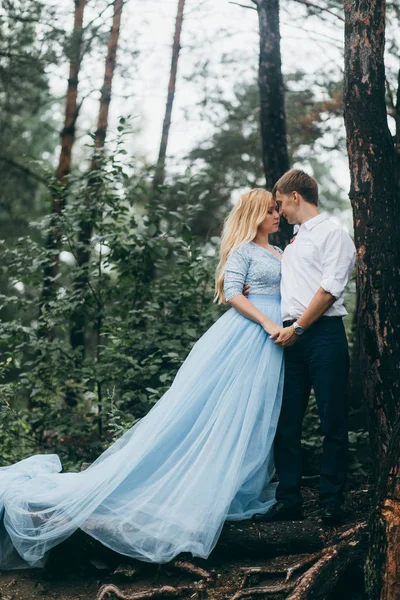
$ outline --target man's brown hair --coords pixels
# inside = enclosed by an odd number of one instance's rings
[[[277,190],[278,191],[283,194],[289,194],[293,192],[297,192],[308,202],[312,204],[318,205],[318,185],[315,179],[300,169],[291,169],[284,174],[275,184],[272,191],[273,196],[275,200]]]

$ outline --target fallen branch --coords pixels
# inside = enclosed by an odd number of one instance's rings
[[[122,600],[145,600],[157,598],[175,598],[185,595],[185,598],[195,598],[197,595],[197,591],[192,587],[179,587],[163,586],[160,588],[130,594],[126,594],[123,592],[116,586],[112,584],[106,584],[101,587],[96,597],[96,600],[103,600],[108,595],[112,594]]]
[[[300,554],[316,552],[323,549],[327,540],[326,530],[318,523],[308,521],[296,522],[256,523],[248,521],[225,525],[213,554],[218,555],[252,556],[273,557],[289,554]]]

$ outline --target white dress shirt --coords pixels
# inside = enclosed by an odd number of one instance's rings
[[[332,306],[325,312],[325,316],[345,316],[347,312],[343,304],[344,291],[355,262],[355,246],[349,235],[336,224],[329,220],[328,215],[320,214],[302,224],[299,228],[293,242],[286,247],[282,256],[281,303],[283,321],[299,318],[307,308],[318,289],[322,288],[334,296],[336,300]]]

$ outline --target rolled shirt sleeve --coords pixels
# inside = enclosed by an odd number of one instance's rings
[[[320,248],[322,267],[322,280],[320,286],[337,299],[341,297],[347,284],[355,263],[355,247],[353,242],[349,235],[340,228],[334,228],[325,238]]]
[[[225,267],[224,280],[224,294],[225,298],[228,302],[234,297],[243,293],[243,287],[245,283],[249,264],[249,260],[245,252],[244,248],[238,248],[228,259]]]

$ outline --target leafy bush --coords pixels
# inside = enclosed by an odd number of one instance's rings
[[[188,171],[182,181],[181,205],[172,213],[162,205],[163,190],[152,196],[146,175],[136,174],[133,166],[121,167],[124,154],[123,131],[111,157],[98,157],[98,169],[71,178],[66,190],[49,181],[50,193],[66,198],[66,206],[60,215],[55,214],[31,225],[32,235],[19,239],[14,248],[3,248],[2,271],[9,281],[8,292],[0,296],[0,311],[13,317],[0,323],[2,426],[0,461],[4,464],[17,460],[33,452],[57,452],[69,468],[91,460],[117,435],[145,415],[169,386],[177,370],[195,342],[220,314],[220,309],[212,304],[215,241],[200,245],[193,238],[187,224],[199,208],[189,199],[195,180]],[[70,346],[70,332],[77,320],[85,326],[84,348]],[[91,233],[88,245],[79,233],[88,225]],[[44,281],[43,274],[55,266],[57,275]],[[78,262],[85,249],[90,256],[88,262]],[[47,242],[53,238],[59,239],[58,247]]]
[[[14,247],[2,247],[2,276],[8,280],[8,289],[0,298],[0,464],[9,464],[35,452],[57,452],[67,469],[79,468],[82,462],[90,462],[113,440],[144,416],[170,385],[178,369],[196,341],[221,314],[221,309],[212,303],[217,238],[202,244],[195,240],[188,225],[195,222],[200,207],[192,199],[198,192],[198,180],[188,171],[175,188],[177,196],[173,211],[163,206],[163,198],[172,192],[165,187],[156,193],[151,191],[147,172],[127,163],[123,142],[125,130],[121,124],[121,135],[111,156],[97,156],[97,168],[70,178],[67,189],[61,188],[49,178],[49,198],[56,196],[67,201],[63,211],[31,224],[31,236],[18,239]],[[303,445],[308,456],[317,460],[309,460],[309,469],[315,471],[322,445],[315,403],[312,399],[305,419]],[[358,430],[350,434],[353,469],[364,468],[366,433]],[[84,347],[71,343],[71,334],[77,324],[85,326]],[[90,231],[86,241],[81,231]]]

